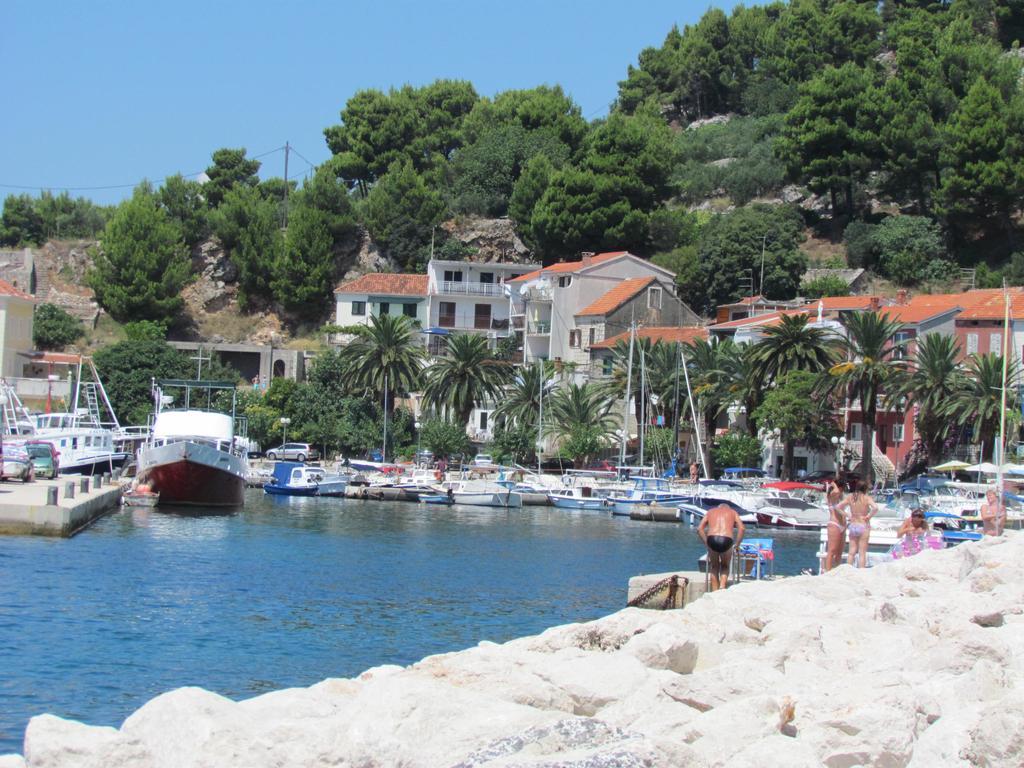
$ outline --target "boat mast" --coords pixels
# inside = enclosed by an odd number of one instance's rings
[[[631,319],[630,332],[630,340],[628,356],[626,391],[624,404],[623,425],[622,436],[620,442],[620,448],[619,467],[625,466],[626,445],[628,438],[628,421],[630,405],[633,355],[635,331],[635,326]]]
[[[642,345],[640,346],[640,368],[641,372],[640,393],[640,409],[638,429],[639,435],[639,467],[643,468],[644,464],[645,433],[646,431],[646,404],[647,400],[646,383],[646,372],[644,352]]]
[[[674,427],[673,438],[672,461],[677,477],[679,473],[678,464],[679,442],[680,427],[679,422],[679,378],[681,357],[680,352],[680,342],[676,341],[677,365],[675,373],[673,402],[674,400],[673,421]]]
[[[387,430],[388,410],[387,406],[388,400],[388,374],[385,372],[384,381],[384,403],[383,426],[383,433],[382,454],[381,459],[382,463],[386,463]]]
[[[539,374],[539,404],[538,429],[537,450],[536,452],[538,477],[541,475],[541,453],[543,449],[543,434],[542,430],[543,418],[543,399],[545,378],[544,361],[542,360],[538,362]]]
[[[1003,504],[1003,475],[1005,439],[1006,404],[1007,386],[1010,325],[1010,297],[1004,277],[1003,289],[1004,293],[1004,324],[1002,344],[1002,376],[999,442],[996,485],[998,503]]]
[[[698,454],[702,467],[705,479],[710,479],[707,464],[703,450],[699,432],[699,424],[693,398],[691,386],[688,374],[688,369],[685,357],[685,352],[681,346],[680,351],[682,366],[693,424],[694,434],[696,439]]]

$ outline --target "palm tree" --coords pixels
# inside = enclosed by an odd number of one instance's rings
[[[965,373],[960,380],[960,384],[945,409],[945,414],[952,417],[959,426],[971,425],[978,442],[982,447],[982,459],[986,444],[992,444],[989,458],[995,458],[994,443],[999,427],[1002,404],[1003,370],[1003,357],[994,353],[972,355],[968,360]],[[1012,383],[1007,387],[1007,422],[1013,426],[1020,418],[1016,388]],[[1019,376],[1019,364],[1011,357],[1007,367],[1007,382],[1015,382]]]
[[[387,392],[408,393],[417,389],[420,382],[424,358],[424,351],[417,338],[417,333],[410,319],[404,316],[380,315],[371,317],[371,325],[360,327],[355,339],[341,351],[342,358],[347,367],[354,387],[369,391],[375,395],[385,393],[385,405],[389,411],[393,409],[393,398],[388,398]]]
[[[557,438],[565,451],[570,454],[577,465],[587,462],[602,448],[609,444],[619,424],[619,420],[612,412],[615,401],[608,396],[605,388],[589,383],[584,385],[571,384],[555,392],[550,399],[551,420],[546,423],[545,432]]]
[[[511,421],[520,426],[535,426],[540,410],[540,390],[543,385],[547,390],[554,366],[543,361],[539,361],[531,365],[520,367],[515,374],[510,384],[501,395],[501,400],[494,414],[496,419],[501,418]]]
[[[726,344],[720,351],[720,363],[725,391],[732,401],[742,405],[746,413],[746,426],[749,435],[756,436],[757,432],[756,424],[753,414],[763,400],[764,392],[763,367],[758,355],[758,346],[751,344]]]
[[[859,401],[864,421],[864,435],[862,456],[865,481],[870,487],[873,481],[873,470],[872,459],[878,404],[886,386],[891,384],[902,367],[899,361],[893,359],[893,340],[902,324],[898,321],[876,312],[855,312],[843,319],[846,335],[837,346],[844,361],[833,365],[826,385],[829,389],[837,385]]]
[[[835,341],[825,329],[808,326],[809,317],[805,314],[792,315],[781,315],[779,323],[766,328],[762,338],[756,345],[756,358],[761,367],[761,377],[764,382],[778,381],[789,371],[802,370],[817,373],[827,370],[834,361]]]
[[[896,378],[890,400],[904,400],[916,407],[915,428],[927,455],[928,465],[934,465],[941,461],[944,442],[949,433],[948,409],[956,393],[964,387],[963,376],[958,365],[959,343],[954,336],[933,333],[919,338],[914,358]]]
[[[438,411],[445,410],[454,415],[459,426],[465,426],[473,409],[487,399],[498,400],[503,387],[509,380],[512,370],[508,363],[496,359],[490,351],[486,337],[474,334],[457,334],[450,337],[446,355],[430,365],[425,374],[424,401]]]

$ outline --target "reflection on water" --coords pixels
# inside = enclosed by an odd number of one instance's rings
[[[119,725],[125,716],[154,695],[181,685],[199,685],[239,699],[285,686],[308,685],[330,676],[351,676],[380,663],[408,664],[426,655],[468,647],[484,639],[500,642],[562,623],[591,619],[622,607],[629,575],[694,567],[702,548],[694,530],[684,525],[640,523],[600,514],[531,507],[513,510],[332,499],[269,497],[253,490],[243,510],[219,511],[130,509],[113,514],[71,540],[0,536],[0,753],[18,749],[28,717],[46,711],[99,724]],[[775,569],[781,574],[813,566],[818,535],[777,532]]]

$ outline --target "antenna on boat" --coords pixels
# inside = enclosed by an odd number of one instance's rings
[[[203,351],[201,345],[197,351],[197,355],[189,359],[197,361],[197,380],[201,380],[202,364],[211,360],[211,357],[203,357]]]

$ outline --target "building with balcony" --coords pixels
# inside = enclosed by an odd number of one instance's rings
[[[4,280],[0,280],[0,347],[2,354],[0,361],[0,374],[4,377],[21,377],[23,362],[20,356],[33,349],[33,322],[35,299],[30,295]]]
[[[428,275],[372,273],[342,283],[334,291],[336,306],[335,323],[340,326],[369,325],[371,317],[382,315],[403,315],[418,323],[421,328],[427,327],[428,313],[427,291]]]
[[[538,264],[510,264],[494,262],[478,263],[432,259],[427,266],[427,284],[428,306],[424,327],[429,338],[428,349],[435,354],[443,353],[446,336],[452,333],[469,333],[484,334],[493,340],[512,334],[509,291],[507,287],[510,281],[538,268]]]
[[[524,335],[524,361],[546,359],[584,367],[590,364],[590,346],[629,329],[631,320],[639,325],[662,326],[697,325],[700,318],[675,295],[674,273],[624,251],[599,254],[584,254],[579,261],[559,263],[510,280],[513,328]]]

